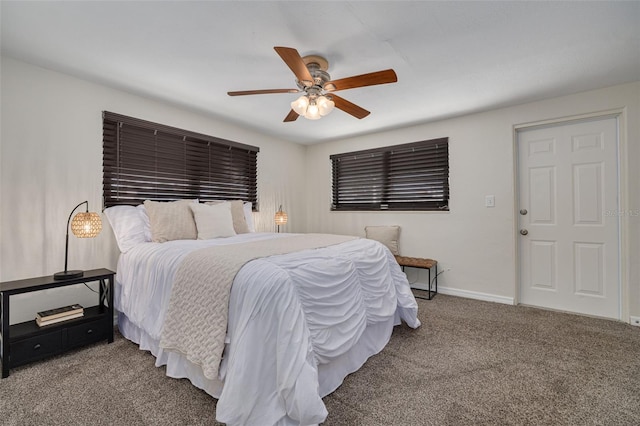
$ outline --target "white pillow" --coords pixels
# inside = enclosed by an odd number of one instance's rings
[[[216,205],[224,203],[230,204],[231,211],[234,229],[237,234],[241,234],[250,232],[245,216],[244,211],[243,201],[239,200],[227,201],[220,201],[216,200],[216,201],[205,202],[205,204],[210,205]]]
[[[380,242],[388,247],[392,254],[399,255],[399,247],[398,243],[400,228],[399,226],[367,226],[365,228],[366,238],[375,240]]]
[[[188,206],[197,202],[197,200],[183,200],[168,202],[163,202],[144,200],[144,206],[150,220],[152,239],[153,242],[163,242],[175,240],[179,240],[196,239],[197,233],[195,222],[191,211]]]
[[[146,242],[144,234],[144,223],[138,209],[133,206],[120,205],[109,207],[103,211],[113,231],[119,248],[122,253],[126,253],[130,249],[138,244]]]
[[[149,217],[144,206],[144,204],[139,204],[137,208],[140,214],[142,220],[144,224],[144,235],[145,241],[150,242],[152,241],[151,227]]]
[[[250,232],[256,232],[255,230],[255,226],[253,218],[252,206],[252,202],[244,202],[243,207],[245,218],[249,231]]]
[[[233,220],[230,203],[225,202],[218,204],[190,204],[189,206],[192,210],[196,225],[197,231],[197,239],[201,240],[228,237],[236,235],[233,224]]]

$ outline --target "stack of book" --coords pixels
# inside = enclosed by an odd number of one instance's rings
[[[84,310],[82,306],[77,304],[67,306],[44,311],[37,313],[36,320],[37,325],[40,327],[57,323],[76,318],[82,317],[84,314]]]

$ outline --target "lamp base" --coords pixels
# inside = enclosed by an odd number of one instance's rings
[[[66,271],[58,272],[53,275],[54,280],[59,280],[75,278],[84,276],[83,275],[83,271],[81,270],[69,270],[71,271]]]

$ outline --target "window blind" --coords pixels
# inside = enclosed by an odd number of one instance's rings
[[[105,111],[103,115],[103,191],[105,208],[117,205],[135,205],[147,200],[166,201],[191,198],[207,200],[249,200],[257,211],[257,155],[259,148],[117,114]]]
[[[332,210],[342,211],[371,210],[448,210],[449,188],[448,138],[441,138],[431,140],[354,152],[331,155],[332,169]]]

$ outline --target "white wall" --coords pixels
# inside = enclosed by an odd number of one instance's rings
[[[88,200],[90,210],[100,212],[102,208],[102,111],[106,110],[260,147],[258,158],[258,184],[260,212],[254,214],[258,231],[275,231],[273,217],[280,202],[290,219],[284,230],[288,232],[303,232],[305,227],[304,172],[305,147],[271,138],[224,122],[24,63],[3,56],[1,66],[1,97],[2,125],[0,147],[0,282],[51,274],[64,269],[65,225],[71,209],[81,201]],[[96,239],[78,239],[71,234],[69,244],[69,269],[116,268],[118,250],[107,220],[103,217],[103,231]],[[12,297],[10,323],[33,319],[36,311],[72,303],[96,304],[97,296],[81,286]]]
[[[329,232],[364,236],[365,225],[396,224],[402,225],[401,252],[406,255],[434,257],[447,271],[439,277],[439,284],[453,293],[511,303],[516,297],[514,150],[513,127],[519,124],[618,108],[625,108],[622,132],[626,175],[621,185],[627,209],[640,209],[640,82],[386,132],[307,147],[277,140],[215,119],[3,57],[1,65],[0,214],[0,281],[51,274],[63,269],[65,224],[70,211],[76,204],[87,199],[92,211],[100,211],[102,204],[101,111],[107,110],[261,147],[258,163],[260,213],[255,214],[258,230],[274,231],[273,216],[280,203],[290,216],[284,232]],[[428,139],[450,137],[451,209],[450,213],[362,213],[330,212],[330,154]],[[70,237],[69,267],[81,269],[107,267],[115,270],[118,249],[105,219],[104,231],[98,238],[86,240]],[[75,302],[93,305],[96,295],[81,287],[12,298],[11,323],[31,319],[36,311]],[[640,217],[622,217],[627,232],[624,250],[626,297],[632,315],[640,317]],[[496,208],[484,208],[484,198],[488,193],[496,196]],[[411,280],[416,279],[417,270],[409,270]],[[425,282],[426,276],[422,272],[416,280]]]
[[[516,302],[516,236],[515,229],[514,126],[522,124],[619,108],[624,108],[622,128],[623,168],[626,172],[621,187],[627,209],[640,209],[640,172],[640,83],[633,83],[507,108],[380,133],[325,143],[307,147],[307,232],[330,232],[363,236],[365,225],[401,225],[400,251],[403,255],[435,258],[446,271],[439,278],[439,284],[449,293],[509,303]],[[331,171],[329,156],[338,153],[449,136],[451,212],[376,212],[358,213],[330,211]],[[624,279],[625,299],[623,303],[623,321],[630,315],[640,315],[640,216],[628,215],[621,218],[625,225],[623,260],[628,272]],[[420,270],[410,270],[410,279],[426,283],[426,274],[416,275]],[[496,207],[484,207],[485,195],[495,195]]]

